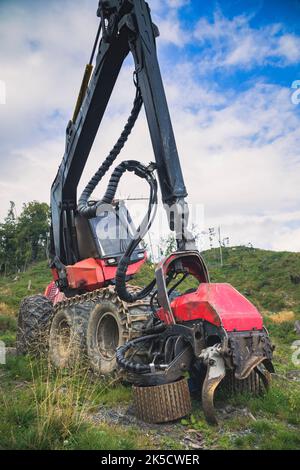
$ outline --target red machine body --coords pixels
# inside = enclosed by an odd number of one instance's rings
[[[92,291],[104,287],[109,282],[116,278],[117,264],[111,265],[109,264],[110,258],[101,259],[89,258],[78,262],[73,265],[67,266],[65,268],[70,289],[78,290],[79,289],[83,289],[86,291]],[[57,270],[53,267],[52,272],[54,281],[48,285],[45,291],[45,296],[54,303],[63,299],[60,297],[65,295],[60,291],[55,282],[58,280],[58,275]],[[144,253],[144,257],[140,260],[129,265],[127,272],[127,275],[131,277],[138,272],[147,259],[146,253]]]
[[[251,303],[231,285],[226,283],[202,283],[195,292],[189,293],[178,297],[170,303],[176,322],[181,323],[201,319],[224,329],[229,332],[234,331],[241,331],[262,330],[263,326],[263,320],[261,315],[254,305]],[[158,317],[166,323],[170,323],[168,314],[162,307],[158,312]]]
[[[187,322],[198,320],[206,321],[214,326],[223,328],[228,332],[248,332],[256,330],[261,331],[263,328],[263,320],[261,315],[255,306],[232,286],[227,283],[210,283],[208,272],[204,262],[199,253],[190,251],[191,252],[177,252],[172,254],[161,262],[156,272],[157,280],[160,287],[161,294],[159,299],[161,308],[156,313],[160,320],[169,325],[176,323],[181,324]],[[196,278],[199,282],[198,288],[195,291],[186,293],[177,297],[171,302],[168,301],[167,287],[165,280],[170,273],[177,273],[181,271]]]

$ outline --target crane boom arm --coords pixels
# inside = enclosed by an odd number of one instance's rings
[[[134,58],[136,74],[144,105],[156,162],[163,202],[170,206],[176,204],[178,214],[186,213],[186,205],[183,199],[187,196],[174,135],[156,52],[156,37],[159,33],[151,19],[150,8],[144,0],[99,0],[98,14],[101,18],[102,34],[96,58],[95,68],[80,109],[74,122],[70,121],[66,131],[66,144],[64,156],[51,190],[52,230],[52,252],[64,263],[67,257],[63,241],[63,233],[71,230],[72,220],[77,205],[77,187],[121,68],[130,50]],[[170,222],[171,230],[175,227]]]

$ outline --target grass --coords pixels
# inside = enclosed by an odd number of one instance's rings
[[[0,340],[4,342],[8,347],[13,346],[15,343],[16,320],[14,317],[6,315],[1,315],[0,318]]]
[[[27,357],[16,357],[9,359],[4,369],[5,373],[1,378],[0,393],[0,407],[1,411],[0,428],[0,449],[100,449],[122,450],[151,447],[151,440],[140,434],[140,430],[132,428],[128,432],[121,428],[102,423],[96,426],[89,422],[86,417],[94,408],[108,403],[112,406],[117,403],[127,403],[130,397],[130,390],[122,386],[114,386],[112,382],[95,380],[91,375],[89,371],[78,365],[70,371],[55,371],[46,360],[38,360]]]
[[[237,411],[223,418],[219,427],[215,428],[206,424],[199,402],[194,403],[192,417],[182,421],[181,430],[195,429],[203,435],[204,447],[210,449],[300,449],[300,384],[286,379],[286,372],[300,368],[292,363],[292,345],[299,337],[294,330],[294,322],[300,318],[300,287],[297,280],[300,276],[300,253],[276,253],[269,251],[237,247],[224,249],[224,267],[220,266],[218,249],[203,253],[213,282],[230,282],[263,312],[265,324],[276,347],[274,358],[274,364],[279,377],[274,379],[271,390],[266,396],[257,398],[241,396],[226,401]],[[126,405],[131,401],[131,388],[112,381],[95,380],[86,370],[79,368],[69,371],[54,372],[47,362],[23,357],[11,357],[5,366],[0,366],[0,449],[121,449],[157,448],[182,449],[182,442],[169,436],[157,440],[151,432],[146,434],[135,428],[110,425],[101,422],[96,425],[86,418],[101,406],[112,408],[121,404]],[[15,344],[16,318],[19,303],[25,296],[43,292],[46,284],[52,279],[46,262],[41,262],[29,268],[27,272],[5,278],[0,278],[0,338],[8,347]],[[144,286],[152,279],[154,267],[147,263],[133,282]],[[195,287],[195,283],[187,280],[181,290]]]
[[[232,403],[239,406],[246,406],[253,415],[258,416],[261,414],[266,418],[271,419],[275,419],[283,421],[288,425],[300,425],[300,385],[296,383],[289,383],[280,379],[273,379],[273,383],[268,393],[262,397],[252,397],[244,395],[238,396],[231,400]]]
[[[12,315],[16,313],[20,303],[23,298],[28,295],[33,295],[37,293],[43,293],[47,284],[51,281],[51,272],[47,261],[42,261],[33,265],[25,272],[20,273],[8,276],[9,277],[0,277],[0,314],[8,312]]]
[[[270,450],[292,450],[300,448],[300,440],[299,429],[289,429],[283,424],[275,421],[262,419],[253,423],[250,427],[250,432],[245,436],[236,438],[234,443],[237,448],[247,450],[257,449]]]
[[[268,393],[263,397],[255,398],[244,394],[225,401],[233,406],[234,412],[226,417],[223,416],[219,427],[211,427],[204,420],[203,412],[195,405],[193,415],[188,419],[182,420],[183,425],[201,432],[205,437],[206,448],[223,450],[232,449],[283,450],[300,449],[300,384],[287,384],[280,381],[274,383]],[[216,402],[218,407],[218,399]]]

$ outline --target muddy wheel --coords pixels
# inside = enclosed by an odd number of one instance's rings
[[[84,315],[79,321],[76,311],[76,308],[65,308],[63,309],[59,309],[55,314],[52,321],[49,338],[49,357],[52,364],[58,368],[62,368],[73,367],[79,363],[84,357],[86,331]]]
[[[123,312],[119,310],[119,305],[110,300],[104,300],[95,306],[90,315],[87,331],[87,350],[89,361],[93,369],[97,374],[104,375],[112,373],[116,368],[116,349],[120,346],[124,344],[127,332],[126,323],[126,317]]]
[[[36,295],[25,298],[21,303],[18,316],[16,346],[18,354],[25,354],[29,353],[37,355],[47,352],[48,346],[49,331],[51,322],[53,315],[53,305],[44,295]]]

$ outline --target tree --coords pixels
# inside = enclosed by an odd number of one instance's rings
[[[16,255],[17,247],[17,225],[15,215],[15,205],[13,201],[10,201],[10,207],[7,215],[5,219],[4,218],[4,223],[0,224],[0,267],[1,271],[5,273],[17,268],[17,259]]]
[[[45,203],[41,203],[34,201],[23,205],[23,210],[18,220],[18,229],[17,231],[18,243],[20,250],[20,256],[26,253],[26,260],[33,262],[42,257],[45,257],[46,244],[49,231],[50,217],[49,206]]]
[[[23,204],[23,208],[20,216],[16,219],[14,208],[14,203],[11,202],[7,217],[5,218],[4,223],[0,224],[0,263],[2,272],[14,272],[25,267],[29,263],[45,258],[50,221],[50,210],[48,204],[36,201],[32,201],[27,204]]]
[[[159,245],[159,249],[160,255],[161,257],[165,257],[169,256],[172,252],[176,251],[176,247],[177,247],[175,235],[171,233],[166,237],[161,237]]]
[[[158,246],[160,257],[167,257],[175,251],[177,250],[177,245],[176,238],[175,234],[172,231],[168,236],[164,237],[161,237],[159,242],[159,246]],[[193,223],[192,222],[191,228],[190,226],[189,230],[193,237],[195,242],[196,246],[199,244],[200,236],[199,229],[197,225]]]

